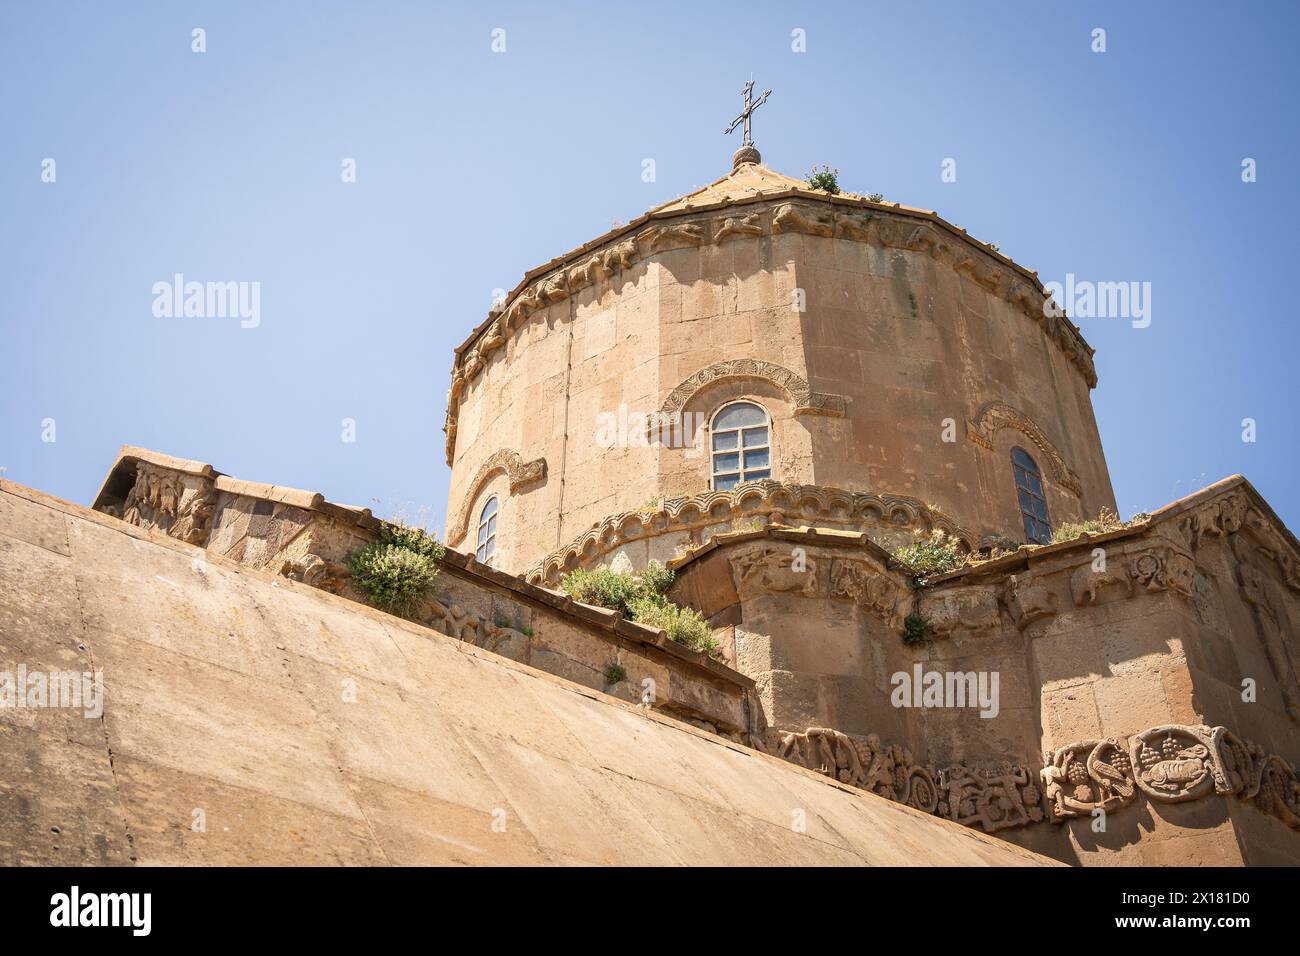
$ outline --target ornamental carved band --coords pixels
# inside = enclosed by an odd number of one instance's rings
[[[999,429],[1010,428],[1019,431],[1032,441],[1044,459],[1054,481],[1077,497],[1082,497],[1082,485],[1077,475],[1069,467],[1056,447],[1037,424],[1025,414],[1006,403],[990,401],[981,407],[974,418],[967,423],[967,433],[970,440],[989,450],[994,450],[994,438]]]
[[[470,510],[487,482],[498,473],[506,473],[509,479],[509,490],[513,493],[521,487],[539,481],[545,477],[547,464],[543,457],[525,463],[517,451],[510,449],[500,449],[484,461],[476,473],[463,500],[454,525],[447,530],[447,544],[457,544],[465,535],[470,521]]]
[[[682,411],[694,395],[707,385],[720,380],[743,378],[758,378],[770,382],[786,394],[795,406],[795,414],[818,414],[841,417],[845,414],[846,400],[842,395],[813,392],[806,380],[786,368],[766,361],[751,359],[735,359],[716,363],[699,370],[676,387],[664,402],[660,412],[669,414]]]
[[[1046,753],[1038,781],[1024,765],[1008,762],[976,766],[954,765],[937,772],[932,766],[917,764],[905,748],[882,746],[878,736],[858,737],[819,727],[795,734],[772,729],[749,740],[755,749],[895,801],[989,832],[1050,820],[1055,823],[1118,811],[1144,797],[1157,803],[1180,803],[1214,795],[1240,798],[1295,829],[1300,829],[1300,780],[1290,762],[1220,727],[1169,725],[1150,728],[1130,737],[1084,740]]]

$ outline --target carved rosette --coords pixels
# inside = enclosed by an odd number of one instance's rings
[[[1128,745],[1138,787],[1150,798],[1162,802],[1182,802],[1199,798],[1215,788],[1216,771],[1210,727],[1161,726],[1144,731],[1132,737]]]
[[[1134,581],[1148,591],[1172,590],[1187,597],[1192,595],[1195,567],[1193,559],[1171,548],[1160,548],[1144,552],[1132,559],[1131,571]]]

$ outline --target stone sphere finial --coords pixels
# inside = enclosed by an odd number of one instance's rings
[[[755,146],[748,144],[743,146],[734,153],[733,158],[733,171],[748,163],[757,164],[761,164],[761,155]]]

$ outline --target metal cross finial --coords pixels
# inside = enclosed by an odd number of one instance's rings
[[[724,133],[729,134],[734,131],[737,126],[743,124],[743,139],[742,148],[753,145],[751,133],[751,117],[754,110],[763,104],[771,94],[771,90],[764,91],[756,102],[752,98],[754,83],[751,79],[743,88],[744,104],[744,109],[731,123]]]

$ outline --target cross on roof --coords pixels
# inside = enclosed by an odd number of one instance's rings
[[[753,111],[763,104],[771,94],[771,90],[764,91],[756,102],[752,98],[754,83],[752,79],[743,87],[744,109],[731,123],[724,133],[729,134],[735,130],[738,125],[743,125],[743,140],[742,147],[754,145],[751,134],[751,118]]]

